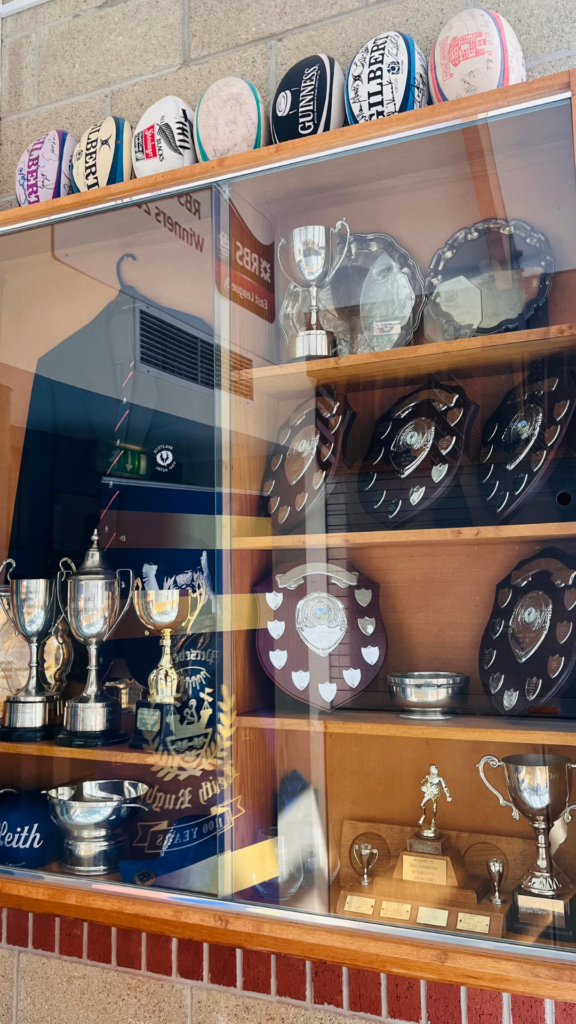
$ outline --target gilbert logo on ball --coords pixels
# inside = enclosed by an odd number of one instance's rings
[[[110,116],[93,125],[83,134],[74,151],[71,162],[71,174],[73,187],[75,192],[85,191],[128,180],[132,175],[132,128],[124,118]]]
[[[460,98],[525,81],[526,72],[523,54],[517,38],[509,23],[498,13],[488,9],[472,8],[453,17],[443,28],[431,52],[429,62],[429,79],[431,96],[434,103]]]
[[[273,142],[277,143],[321,133],[342,127],[344,123],[344,75],[338,63],[333,58],[323,54],[313,54],[294,65],[283,77],[276,92],[272,107],[271,129]]]
[[[20,160],[16,171],[15,182],[16,197],[20,206],[37,203],[73,193],[69,170],[70,160],[77,141],[65,130],[51,130],[38,138],[26,149]]]
[[[259,92],[250,82],[238,77],[226,77],[213,83],[200,98],[197,107],[194,128],[194,139],[198,160],[205,161],[267,146],[268,135],[263,103]]]
[[[172,170],[193,164],[197,160],[193,139],[194,112],[184,101],[174,96],[167,96],[153,104],[142,116],[134,132],[132,147],[132,154],[134,170],[137,177],[143,177],[166,170]]]
[[[428,80],[426,58],[410,36],[403,33],[392,31],[375,37],[365,44],[353,59],[347,71],[345,91],[346,115],[350,125],[425,106],[428,101]]]

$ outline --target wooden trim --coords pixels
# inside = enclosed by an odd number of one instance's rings
[[[4,906],[67,917],[76,917],[103,924],[207,942],[285,954],[312,960],[321,960],[358,968],[468,986],[553,999],[576,1001],[576,965],[523,955],[520,948],[517,955],[504,947],[498,951],[467,948],[420,938],[407,939],[303,922],[295,922],[241,914],[219,908],[218,903],[208,908],[184,907],[159,899],[152,901],[5,878],[0,878],[0,900]]]
[[[295,140],[236,155],[105,187],[93,192],[84,192],[0,213],[0,230],[32,226],[35,221],[59,214],[71,216],[97,210],[103,204],[114,202],[121,203],[149,196],[159,190],[201,187],[204,183],[273,166],[277,163],[329,154],[331,150],[384,140],[399,133],[433,128],[439,124],[480,117],[492,111],[546,98],[570,90],[570,73],[566,71],[471,97],[439,104],[354,126],[350,126],[306,139]]]

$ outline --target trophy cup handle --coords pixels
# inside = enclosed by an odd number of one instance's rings
[[[9,558],[5,559],[0,567],[0,575],[6,566],[10,566],[7,571],[6,576],[6,580],[8,583],[11,579],[11,571],[15,568],[16,564],[14,559]]]
[[[503,766],[503,762],[499,761],[495,756],[486,754],[476,766],[479,770],[480,775],[482,780],[486,786],[499,800],[500,806],[505,807],[510,807],[512,811],[512,817],[516,820],[520,820],[520,813],[511,802],[506,800],[497,789],[494,788],[487,780],[484,773],[484,765],[487,764],[494,768]]]
[[[567,824],[572,820],[572,816],[570,812],[576,809],[576,804],[567,807],[562,814],[562,820]],[[576,764],[569,764],[570,769],[576,769]]]
[[[0,604],[8,620],[12,626],[16,634],[18,633],[14,620],[11,613],[9,602],[3,595],[0,595]],[[6,575],[6,581],[11,581],[11,571],[15,568],[16,564],[14,560],[9,558],[4,561],[0,567],[0,575],[5,567],[9,566]]]
[[[282,247],[286,245],[286,240],[283,236],[278,243],[277,252],[277,256],[279,265],[285,276],[291,281],[292,279],[290,275],[286,271],[281,258],[281,253]]]
[[[54,631],[62,618],[67,618],[67,601],[65,608],[62,598],[61,589],[61,585],[65,580],[68,573],[72,574],[76,572],[76,565],[67,557],[63,557],[59,563],[59,571],[56,576],[56,594],[61,613],[53,628]],[[69,568],[65,568],[67,562]]]
[[[379,851],[374,847],[373,846],[372,851],[373,855],[375,852],[375,857],[371,860],[370,865],[370,869],[372,869],[378,860],[379,856]]]
[[[111,634],[121,621],[128,610],[132,602],[132,592],[134,585],[134,575],[132,569],[118,569],[116,573],[116,577],[120,586],[120,574],[124,572],[128,573],[130,582],[129,585],[129,590],[125,605],[120,614],[106,635],[104,643],[109,638]]]
[[[331,237],[337,234],[339,229],[342,227],[346,227],[346,242],[342,253],[339,259],[337,259],[323,283],[326,284],[331,281],[337,271],[345,258],[348,249],[350,238],[350,229],[345,218],[343,218],[337,222],[334,229],[330,229]]]

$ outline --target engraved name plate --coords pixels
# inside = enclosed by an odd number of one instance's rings
[[[375,898],[368,898],[349,894],[346,899],[344,910],[346,912],[350,912],[364,914],[368,916],[372,916],[374,911],[375,902]]]
[[[141,708],[138,710],[137,723],[137,728],[146,731],[154,732],[160,728],[161,718],[161,714],[158,709],[150,708]]]
[[[409,921],[411,910],[411,904],[398,903],[398,902],[383,901],[380,910],[380,917],[382,917],[405,921]]]
[[[565,905],[563,900],[548,898],[534,897],[517,894],[516,898],[519,914],[519,920],[525,923],[535,923],[545,927],[546,919],[550,922],[554,921],[556,925],[563,926],[565,922]]]
[[[485,916],[459,912],[456,926],[457,930],[462,930],[474,932],[482,934],[488,934],[490,926],[490,918]]]
[[[438,927],[446,927],[448,920],[448,910],[441,909],[437,908],[419,907],[417,917],[417,923],[431,925]]]
[[[447,885],[446,861],[442,859],[437,859],[432,857],[414,856],[407,854],[403,854],[402,877],[404,881],[424,882],[439,885]]]

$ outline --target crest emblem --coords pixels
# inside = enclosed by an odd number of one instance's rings
[[[342,602],[337,598],[327,593],[314,593],[308,595],[299,602],[296,608],[296,628],[301,638],[310,649],[322,657],[327,657],[339,644],[345,636],[347,627],[346,614]]]

